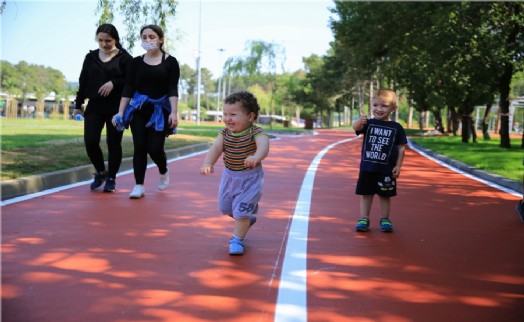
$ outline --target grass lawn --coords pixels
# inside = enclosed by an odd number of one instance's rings
[[[2,181],[90,164],[83,142],[83,122],[70,120],[32,119],[17,119],[1,118],[0,122],[1,140],[1,166],[0,177]],[[203,122],[198,126],[193,122],[180,122],[177,135],[171,135],[166,141],[165,148],[168,150],[199,143],[212,142],[217,135],[219,130],[225,126],[221,123],[207,123]],[[122,145],[124,158],[131,157],[133,152],[132,138],[130,130],[125,130]],[[303,131],[299,129],[286,129],[279,125],[273,125],[271,131]],[[107,147],[103,137],[100,145],[107,161]]]

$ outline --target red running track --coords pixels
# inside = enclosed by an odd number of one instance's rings
[[[248,234],[246,254],[237,258],[228,255],[228,240],[232,230],[232,219],[218,214],[216,197],[222,164],[217,165],[217,174],[201,177],[198,169],[205,155],[196,155],[169,163],[172,186],[163,193],[155,189],[158,173],[155,167],[148,170],[146,181],[146,197],[139,200],[127,199],[134,182],[132,174],[127,173],[117,178],[117,193],[89,192],[89,183],[2,206],[2,322],[85,321],[185,321],[287,321],[430,322],[435,321],[524,322],[524,228],[512,209],[520,197],[496,189],[452,171],[408,149],[391,215],[396,232],[389,234],[381,233],[377,226],[378,206],[373,204],[371,232],[356,233],[353,226],[358,218],[358,196],[354,195],[361,141],[356,139],[325,148],[355,135],[351,132],[321,130],[317,136],[284,137],[271,142],[271,153],[264,163],[266,180],[257,223]],[[307,243],[307,274],[302,275],[306,288],[281,282],[283,261],[301,261],[285,252],[291,229],[297,221],[296,206],[303,182],[314,159],[324,149],[324,154],[316,169],[308,214]],[[283,317],[276,314],[280,285],[305,296],[306,306]]]

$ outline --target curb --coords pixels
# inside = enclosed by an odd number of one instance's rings
[[[489,173],[466,164],[460,162],[422,147],[419,145],[408,139],[411,148],[418,152],[422,152],[433,158],[438,160],[451,166],[457,169],[473,176],[481,179],[498,185],[505,188],[518,192],[522,194],[523,192],[523,183],[508,179],[503,177],[496,174]]]
[[[85,165],[63,170],[25,177],[18,179],[9,180],[2,182],[0,186],[1,192],[1,201],[7,200],[29,194],[40,192],[45,190],[67,185],[92,179],[95,168],[91,165]],[[201,143],[166,151],[167,159],[170,159],[209,149],[212,143]],[[120,172],[132,169],[132,157],[122,159],[120,168]],[[153,162],[148,157],[149,163]]]

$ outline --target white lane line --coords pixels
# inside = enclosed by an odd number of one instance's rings
[[[274,322],[307,322],[307,250],[308,228],[309,216],[312,192],[314,185],[315,175],[321,160],[328,151],[337,145],[354,140],[358,138],[350,138],[332,144],[323,149],[315,158],[310,165],[304,178],[296,205],[289,231],[278,291],[276,308]]]

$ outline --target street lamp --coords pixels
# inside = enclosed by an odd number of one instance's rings
[[[199,22],[198,43],[198,50],[196,62],[197,74],[197,106],[196,125],[200,125],[200,106],[201,84],[201,70],[200,66],[201,44],[201,15],[202,3],[200,0],[199,5]]]
[[[217,98],[217,113],[215,117],[215,122],[218,122],[218,116],[220,109],[221,84],[222,76],[223,66],[220,66],[220,69],[218,77],[218,81]],[[226,49],[220,48],[218,50],[220,53],[220,63],[222,63],[222,55],[225,50]]]

